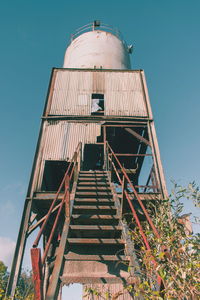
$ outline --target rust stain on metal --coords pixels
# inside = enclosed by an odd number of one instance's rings
[[[42,281],[42,270],[41,257],[41,253],[40,249],[36,248],[32,248],[31,250],[31,254],[32,268],[33,274],[34,292],[34,300],[43,300],[43,296]]]

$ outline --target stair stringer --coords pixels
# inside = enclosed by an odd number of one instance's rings
[[[126,255],[129,259],[129,270],[130,276],[125,284],[120,283],[100,284],[86,284],[82,286],[84,286],[83,293],[83,299],[90,300],[99,300],[99,294],[103,296],[110,293],[114,299],[115,296],[119,300],[143,300],[143,296],[134,296],[126,287],[126,285],[134,285],[137,280],[137,284],[139,281],[140,283],[141,273],[139,262],[137,257],[135,253],[134,243],[131,239],[130,231],[127,224],[125,220],[123,220],[121,205],[119,197],[118,197],[114,183],[111,180],[110,172],[108,172],[108,176],[110,185],[114,200],[115,205],[117,209],[117,213],[120,219],[120,224],[122,227],[122,235],[125,242],[125,249]],[[89,290],[94,291],[94,293],[88,293]],[[98,295],[95,295],[95,291],[96,293]]]
[[[66,250],[67,244],[67,239],[69,230],[70,220],[66,218],[63,226],[60,243],[56,250],[55,258],[54,262],[52,262],[53,267],[48,286],[46,293],[46,296],[43,298],[46,300],[53,300],[57,299],[59,294],[62,283],[60,277],[62,275],[64,264],[64,254]],[[70,216],[71,216],[73,208],[74,199],[75,197],[75,193],[77,186],[77,181],[74,181],[71,193],[70,194]]]
[[[124,241],[116,238],[113,239],[111,238],[106,239],[99,237],[95,238],[91,238],[91,242],[87,238],[88,248],[92,242],[97,242],[96,255],[94,260],[92,259],[92,255],[85,259],[86,255],[81,254],[77,258],[77,252],[74,252],[76,258],[72,258],[73,254],[70,248],[70,251],[66,252],[65,258],[66,258],[65,264],[62,276],[60,277],[63,285],[77,282],[84,284],[93,282],[94,283],[105,283],[109,282],[114,283],[118,283],[125,282],[125,279],[130,275],[127,271],[127,266],[124,265],[120,259],[121,255],[116,255],[116,257],[113,255],[103,255],[100,251],[99,255],[99,259],[97,258],[98,254],[98,239],[103,246],[108,248],[111,246],[108,244],[113,244],[113,243],[117,246],[124,245]],[[95,186],[99,186],[99,178],[102,177],[102,183],[107,181],[107,196],[104,197],[106,201],[113,202],[113,196],[111,192],[110,185],[108,178],[108,173],[105,171],[81,171],[79,174],[77,189],[75,197],[76,202],[81,196],[83,201],[87,203],[87,192],[80,192],[81,182],[80,184],[81,178],[85,173],[88,182],[90,177],[92,177],[90,185],[94,181],[96,181]],[[81,244],[86,241],[84,241],[84,237],[80,238],[72,238],[68,237],[67,241],[70,247],[73,243],[77,243]],[[96,217],[103,217],[102,219],[108,217],[108,221],[114,220],[119,222],[119,218],[112,214],[104,214],[106,215],[98,216]],[[72,218],[72,223],[77,214],[73,210]],[[96,212],[101,215],[101,207]],[[79,219],[84,216],[83,212],[82,215],[77,215]],[[98,195],[96,200],[98,204],[98,198],[103,196]],[[99,187],[97,187],[96,193],[98,191]],[[86,213],[86,219],[89,217]],[[110,205],[110,209],[113,210],[111,206]],[[78,224],[81,225],[80,220]],[[111,226],[114,228],[117,226]],[[78,209],[76,207],[75,211]],[[116,275],[116,271],[118,275],[120,276]],[[88,187],[85,188],[88,190]],[[102,194],[101,192],[98,194]]]

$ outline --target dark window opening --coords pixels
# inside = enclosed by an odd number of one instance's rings
[[[92,103],[91,114],[94,115],[103,115],[104,113],[104,94],[98,94],[94,93],[96,94],[92,94]]]
[[[83,169],[87,171],[90,170],[103,170],[104,158],[104,154],[103,145],[93,144],[85,144],[84,149],[83,165]]]
[[[96,139],[97,143],[103,143],[104,141],[103,128],[101,125],[101,133],[98,137],[97,135],[97,141]]]
[[[41,189],[43,191],[57,191],[61,183],[66,171],[69,164],[67,161],[56,161],[49,160],[45,161],[45,164],[43,177]]]
[[[138,149],[140,142],[122,127],[123,128],[117,127],[107,127],[106,136],[106,138],[109,144],[115,153],[126,154],[134,154],[138,153]],[[122,156],[118,156],[118,158],[120,162],[125,169],[128,174],[130,179],[133,180],[133,181],[136,186],[138,182],[139,170],[139,169],[136,156],[126,156],[120,155]],[[118,180],[116,176],[114,174],[114,181]]]

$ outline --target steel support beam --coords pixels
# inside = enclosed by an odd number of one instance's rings
[[[60,276],[63,264],[64,254],[66,246],[67,241],[67,237],[69,229],[69,221],[65,221],[62,234],[60,243],[56,256],[56,258],[52,274],[50,278],[50,282],[49,285],[45,299],[48,300],[53,300],[57,299],[59,293],[60,285]]]
[[[32,248],[31,250],[31,254],[32,268],[33,274],[34,292],[34,300],[43,300],[43,294],[42,281],[43,283],[42,276],[42,271],[41,256],[41,252],[39,248]]]
[[[26,199],[20,227],[20,229],[16,246],[12,265],[9,279],[7,287],[6,294],[7,297],[11,297],[11,299],[14,299],[15,291],[19,277],[23,258],[24,252],[27,236],[28,226],[31,210],[32,205],[32,201],[29,197],[29,199]]]
[[[45,221],[47,214],[41,218],[36,224],[30,226],[27,233],[29,235],[37,228],[42,224],[40,223],[43,223]],[[52,213],[54,212],[60,207],[61,203],[57,205],[52,211]]]
[[[124,129],[135,137],[142,142],[146,144],[146,145],[151,147],[151,143],[146,139],[132,129],[130,128],[126,128]]]
[[[154,163],[156,178],[158,179],[162,193],[164,198],[168,198],[168,193],[167,191],[165,178],[162,164],[160,154],[157,137],[156,134],[152,111],[151,108],[150,101],[148,93],[144,71],[140,71],[142,72],[140,73],[143,87],[143,91],[145,96],[145,100],[148,113],[149,120],[148,125],[148,131],[149,139],[151,143],[152,147],[152,151]]]

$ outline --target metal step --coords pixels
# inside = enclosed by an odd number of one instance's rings
[[[75,206],[78,203],[80,203],[80,205],[88,205],[86,204],[92,205],[92,204],[96,205],[100,204],[98,205],[103,205],[104,202],[106,206],[107,205],[113,205],[114,201],[113,199],[99,198],[75,198]]]
[[[115,215],[93,215],[89,214],[85,215],[79,214],[73,214],[72,216],[72,220],[73,224],[87,225],[91,224],[92,225],[117,225],[119,221],[119,217]]]
[[[109,245],[118,244],[116,245],[124,244],[124,240],[120,239],[114,239],[106,238],[108,239],[102,238],[69,238],[67,239],[70,244],[83,244],[94,245],[99,244],[104,245],[111,244]]]
[[[88,180],[91,182],[98,182],[96,183],[101,182],[107,183],[109,182],[107,176],[105,178],[104,176],[102,177],[103,176],[97,177],[93,177],[89,176],[91,177],[85,176],[79,176],[78,180],[79,184],[81,182],[88,182]]]
[[[98,178],[107,179],[107,174],[96,174],[90,173],[80,174],[79,172],[79,178],[90,178],[94,179]]]
[[[72,217],[74,219],[84,217],[82,218],[87,218],[85,217],[92,219],[103,219],[101,220],[105,219],[109,219],[114,220],[114,219],[119,220],[119,217],[114,215],[115,216],[103,215],[89,215],[91,214],[85,215],[77,214],[73,214]]]
[[[108,182],[100,181],[96,181],[92,180],[94,181],[82,181],[78,182],[78,186],[89,186],[102,187],[100,186],[105,187],[103,186],[108,187],[110,188],[110,186]]]
[[[90,239],[94,238],[99,239],[116,239],[121,238],[122,234],[121,235],[121,230],[116,231],[116,230],[80,230],[70,230],[68,237],[69,238],[80,238],[78,239],[86,238]]]
[[[117,226],[115,225],[111,226],[113,225],[70,225],[70,228],[73,230],[110,230],[108,231],[113,230],[122,230],[122,227],[118,225]]]
[[[84,171],[82,170],[78,173],[81,174],[106,174],[107,176],[107,171],[100,170],[96,170]]]
[[[106,205],[108,206],[96,205],[91,205],[93,206],[87,205],[88,206],[84,205],[75,205],[74,204],[73,209],[78,210],[78,209],[81,210],[96,210],[94,209],[99,210],[112,210],[116,211],[116,210],[115,206],[110,206]]]
[[[94,191],[100,191],[109,192],[111,191],[110,187],[100,186],[87,186],[89,185],[85,186],[79,186],[78,184],[77,189],[77,191],[89,191],[87,190]]]
[[[66,260],[72,260],[89,261],[129,261],[130,258],[128,256],[122,255],[81,255],[76,253],[70,252],[64,256]]]
[[[111,192],[97,191],[91,191],[93,192],[85,191],[86,192],[81,191],[77,191],[76,193],[76,197],[86,197],[84,198],[91,197],[99,196],[102,197],[112,197],[112,193]]]
[[[104,215],[114,215],[116,214],[116,210],[115,208],[113,209],[110,207],[109,206],[103,209],[99,209],[98,206],[94,207],[96,206],[92,206],[89,208],[84,208],[87,206],[81,206],[83,208],[80,208],[80,206],[78,208],[74,207],[73,208],[73,214],[77,214],[88,215],[88,214],[92,215],[96,215],[98,213]]]

